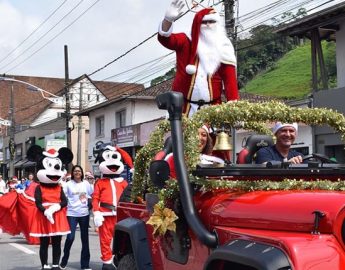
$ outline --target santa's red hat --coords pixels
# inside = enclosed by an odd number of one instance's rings
[[[131,169],[133,169],[133,162],[131,156],[124,150],[118,147],[116,147],[116,151],[117,151],[121,154],[122,158],[122,159],[126,165],[127,164],[130,168]]]
[[[213,20],[217,22],[219,21],[219,17],[216,13],[216,11],[212,8],[205,8],[200,11],[195,15],[192,26],[191,35],[191,49],[189,63],[186,67],[186,72],[191,75],[195,73],[196,72],[196,68],[195,64],[197,52],[198,40],[199,40],[201,24],[203,20]]]

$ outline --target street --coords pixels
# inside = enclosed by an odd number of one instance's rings
[[[39,245],[29,245],[23,237],[19,235],[15,236],[12,236],[5,233],[0,233],[0,270],[34,270],[41,269],[39,254]],[[100,258],[100,252],[98,235],[94,230],[93,226],[89,230],[90,254],[91,252],[90,268],[94,269],[101,269],[102,265]],[[72,247],[69,262],[66,269],[73,270],[80,269],[80,259],[81,245],[79,229],[77,229],[75,240]],[[49,248],[48,262],[51,266],[52,260],[51,246]],[[63,237],[61,245],[63,256],[63,246],[65,241],[65,237]]]

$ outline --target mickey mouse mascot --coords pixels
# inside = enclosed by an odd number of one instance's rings
[[[124,171],[124,162],[131,168],[133,168],[133,163],[129,154],[122,149],[118,147],[111,146],[106,144],[102,144],[97,147],[98,153],[95,160],[95,163],[99,162],[99,168],[103,178],[97,180],[94,187],[93,199],[92,203],[93,207],[94,221],[96,227],[98,227],[100,241],[101,255],[101,259],[103,262],[102,270],[115,270],[116,268],[112,261],[112,254],[111,243],[113,236],[114,228],[117,221],[117,205],[121,195],[128,184],[126,180],[119,175]]]
[[[66,212],[67,200],[62,188],[58,183],[61,178],[65,175],[64,165],[69,163],[73,160],[73,155],[70,149],[63,147],[57,151],[53,149],[45,151],[39,146],[35,145],[28,149],[27,156],[30,161],[35,161],[37,165],[37,175],[40,185],[36,187],[35,194],[35,202],[36,206],[33,211],[35,217],[32,222],[30,232],[31,236],[40,238],[40,248],[39,253],[42,269],[49,269],[58,270],[61,253],[61,243],[62,235],[66,235],[70,233],[70,229],[67,219]],[[52,269],[48,264],[48,247],[50,242],[52,243],[53,262]]]

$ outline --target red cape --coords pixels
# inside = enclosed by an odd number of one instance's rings
[[[17,235],[23,233],[25,237],[29,244],[39,244],[39,238],[32,237],[29,235],[30,231],[30,227],[34,216],[33,214],[36,207],[33,197],[27,195],[27,193],[23,194],[19,194],[16,192],[10,192],[0,197],[0,228],[2,228],[4,232],[13,235]]]

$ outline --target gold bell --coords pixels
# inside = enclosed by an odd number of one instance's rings
[[[227,150],[232,150],[232,146],[230,141],[230,137],[226,132],[222,131],[217,135],[215,144],[213,148],[213,150],[220,150],[218,151]]]

